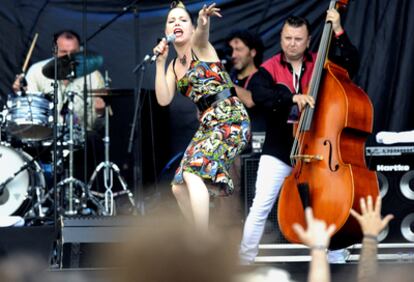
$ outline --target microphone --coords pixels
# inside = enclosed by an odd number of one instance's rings
[[[169,35],[165,38],[167,42],[167,44],[168,44],[175,41],[176,37],[176,35],[175,34],[171,34]],[[156,60],[160,54],[161,53],[156,52],[155,53],[151,58],[150,62],[152,63],[156,61]]]

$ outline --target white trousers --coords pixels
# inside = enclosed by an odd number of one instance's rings
[[[269,155],[261,155],[257,172],[256,189],[255,196],[244,226],[243,235],[239,252],[240,258],[240,262],[243,264],[250,264],[254,262],[254,260],[258,253],[258,247],[263,234],[267,218],[275,203],[277,196],[285,178],[290,174],[292,168],[277,158]]]

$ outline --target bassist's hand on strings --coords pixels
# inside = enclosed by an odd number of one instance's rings
[[[299,94],[295,94],[292,98],[292,101],[298,105],[299,111],[303,111],[302,110],[307,104],[312,108],[314,108],[315,102],[313,97],[311,96]]]
[[[326,21],[332,23],[332,28],[336,36],[338,36],[345,32],[344,31],[341,25],[339,12],[335,9],[329,9],[328,11],[327,9],[327,14]]]

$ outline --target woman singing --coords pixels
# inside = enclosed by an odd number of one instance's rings
[[[233,160],[245,147],[250,137],[250,120],[244,107],[235,94],[231,80],[221,63],[215,50],[209,41],[210,16],[216,16],[221,17],[220,10],[215,4],[203,7],[199,12],[197,27],[194,26],[189,12],[181,2],[173,2],[169,11],[165,28],[165,35],[174,34],[176,38],[173,44],[177,55],[175,59],[170,62],[166,72],[165,68],[169,47],[164,38],[152,51],[160,54],[156,62],[156,69],[155,90],[158,103],[163,106],[168,105],[174,97],[176,90],[191,99],[197,106],[200,113],[199,117],[200,125],[187,148],[176,172],[172,185],[172,191],[184,216],[190,221],[194,223],[197,230],[204,232],[208,230],[209,212],[209,196],[226,196],[232,194],[234,187],[228,171]]]

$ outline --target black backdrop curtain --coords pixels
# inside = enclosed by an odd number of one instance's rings
[[[379,0],[373,1],[360,0],[349,2],[348,9],[342,17],[343,24],[351,39],[360,52],[361,63],[359,71],[354,79],[371,97],[375,110],[374,132],[385,130],[400,131],[414,129],[414,119],[410,116],[414,109],[413,97],[414,85],[411,76],[414,72],[414,40],[410,35],[414,33],[414,16],[414,1],[406,0]],[[0,90],[3,97],[9,93],[15,74],[19,73],[34,33],[38,32],[40,36],[32,57],[32,63],[51,56],[51,39],[54,32],[60,29],[69,28],[82,32],[82,0],[65,1],[61,0],[2,0],[0,6]],[[168,10],[169,1],[137,1],[138,12],[134,15],[131,9],[105,30],[88,42],[89,49],[99,53],[105,58],[102,70],[108,70],[114,87],[131,88],[135,87],[135,77],[131,72],[137,61],[143,58],[145,54],[151,51],[157,39],[163,35],[165,17]],[[233,28],[245,28],[257,32],[262,38],[266,46],[265,59],[279,51],[279,33],[284,19],[291,14],[299,15],[305,17],[310,21],[312,30],[312,50],[317,48],[329,0],[256,0],[252,1],[236,0],[215,1],[222,9],[223,19],[213,19],[211,29],[211,40],[216,49],[223,49],[226,37]],[[163,140],[164,147],[168,139],[170,144],[166,159],[184,149],[196,125],[195,108],[184,98],[179,96],[169,108],[169,123],[172,134]],[[125,0],[88,0],[87,5],[87,37],[133,1]],[[155,67],[149,66],[144,77],[144,88],[153,89]],[[117,113],[124,130],[128,131],[131,116],[122,110]],[[184,1],[194,14],[202,7],[204,1]],[[139,37],[134,39],[134,28],[138,30]],[[138,43],[138,48],[134,48],[136,39]]]

